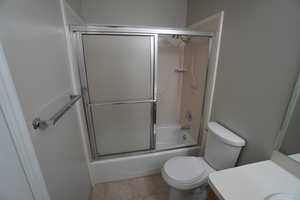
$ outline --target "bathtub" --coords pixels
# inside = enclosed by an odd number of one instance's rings
[[[151,175],[151,174],[160,173],[162,167],[165,162],[169,159],[173,157],[177,156],[198,155],[200,147],[190,147],[173,150],[164,151],[145,154],[118,158],[101,160],[97,161],[94,161],[89,164],[90,172],[91,179],[93,184],[104,182],[113,181],[131,178],[142,176]]]
[[[173,148],[177,148],[187,146],[197,145],[197,141],[188,133],[188,130],[182,130],[180,125],[160,125],[162,126],[158,126],[155,128],[156,134],[156,148],[157,150],[161,150]]]
[[[176,156],[199,155],[200,147],[198,146],[189,146],[196,144],[192,137],[188,133],[186,130],[181,130],[179,125],[163,125],[155,128],[156,138],[156,150],[150,153],[120,157],[89,162],[89,166],[91,179],[93,184],[99,183],[119,180],[160,173],[162,167],[167,160],[171,158]],[[169,149],[171,148],[177,148],[175,149]]]

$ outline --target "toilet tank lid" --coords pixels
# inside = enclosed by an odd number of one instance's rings
[[[244,139],[238,136],[234,133],[226,128],[220,125],[219,123],[215,122],[209,122],[208,124],[208,128],[210,131],[212,133],[218,137],[221,140],[225,143],[230,145],[240,147],[245,146],[245,142],[246,143]]]

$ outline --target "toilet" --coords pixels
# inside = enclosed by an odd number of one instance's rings
[[[184,156],[175,157],[168,160],[164,165],[162,172],[163,179],[167,182],[170,187],[169,200],[202,200],[207,199],[207,195],[208,175],[215,171],[234,167],[240,153],[242,147],[245,146],[246,141],[216,122],[209,122],[208,127],[208,131],[205,149],[204,157]]]

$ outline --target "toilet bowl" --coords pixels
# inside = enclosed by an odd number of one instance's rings
[[[169,197],[170,200],[192,199],[196,199],[201,200],[206,198],[206,188],[208,180],[208,175],[216,170],[208,165],[202,157],[184,156],[179,157],[175,157],[167,161],[164,166],[162,170],[162,176],[169,186],[171,186]],[[194,190],[197,188],[199,190]]]
[[[204,157],[186,156],[175,157],[170,159],[165,163],[161,173],[163,178],[170,187],[169,200],[202,200],[207,199],[207,192],[208,178],[209,174],[217,170],[219,170],[234,167],[241,149],[245,144],[245,140],[235,134],[214,121],[208,124],[208,132],[206,144]]]

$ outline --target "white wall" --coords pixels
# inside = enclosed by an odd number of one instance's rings
[[[151,26],[171,26],[180,27],[185,26],[186,16],[186,6],[187,0],[84,0],[82,3],[82,15],[84,19],[87,23],[102,24],[134,25]]]
[[[70,25],[84,25],[85,23],[79,14],[64,0],[60,0],[62,5],[63,16],[65,28],[66,37],[67,41],[67,48],[71,74],[72,84],[74,92],[78,94],[81,93],[81,88],[80,84],[77,59],[76,58],[73,54],[72,37],[72,33],[69,28]],[[85,119],[82,99],[76,104],[77,113],[83,145],[84,150],[86,159],[88,164],[89,164],[91,152],[90,154],[90,148],[89,141]]]
[[[254,0],[250,1],[242,0],[225,1],[211,0],[188,0],[188,12],[187,23],[192,24],[198,21],[223,10],[225,11],[219,66],[217,77],[215,95],[213,106],[213,119],[221,123],[243,137],[247,140],[247,145],[242,153],[240,163],[247,163],[270,158],[276,136],[283,118],[294,83],[296,79],[300,64],[300,29],[299,25],[300,21],[300,4],[298,0],[283,1],[279,0],[268,1]]]
[[[22,165],[19,159],[19,156],[16,150],[13,142],[11,138],[10,131],[9,129],[1,107],[0,108],[0,130],[1,134],[0,135],[0,159],[1,157],[0,164],[0,199],[3,200],[19,199],[28,200],[34,200],[31,190],[30,186],[27,181],[26,176],[22,167]]]
[[[85,0],[66,0],[66,1],[76,13],[80,16],[81,16],[81,14],[82,2]]]
[[[70,72],[66,48],[66,41],[62,17],[59,0],[52,1],[46,0],[11,0],[0,2],[0,36],[7,59],[16,87],[28,126],[31,128],[31,123],[34,117],[39,116],[43,118],[47,118],[61,107],[61,106],[69,100],[66,94],[72,93],[72,87],[70,77]],[[49,128],[45,131],[35,132],[31,129],[32,133],[32,139],[35,149],[50,195],[51,199],[56,200],[80,200],[87,199],[90,188],[90,183],[86,161],[84,155],[76,113],[74,107],[58,122],[57,126]]]

